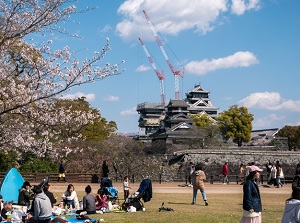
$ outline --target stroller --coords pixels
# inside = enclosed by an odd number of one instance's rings
[[[102,177],[100,181],[100,189],[103,190],[104,194],[107,196],[107,200],[113,202],[111,203],[115,203],[118,198],[118,191],[116,187],[112,186],[112,181],[111,179],[106,177]]]
[[[151,200],[152,196],[152,183],[150,179],[143,179],[138,190],[132,195],[131,195],[126,199],[122,205],[122,209],[124,210],[128,210],[129,207],[132,206],[136,208],[136,211],[143,210],[144,206],[144,205],[141,201],[141,197],[145,203]]]

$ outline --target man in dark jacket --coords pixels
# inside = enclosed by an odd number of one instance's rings
[[[30,205],[30,200],[33,196],[33,195],[31,191],[31,186],[29,182],[27,181],[25,181],[22,186],[20,190],[19,189],[18,201],[18,205],[25,206],[29,207]]]

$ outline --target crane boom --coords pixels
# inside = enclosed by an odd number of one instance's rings
[[[159,38],[153,24],[152,23],[150,19],[145,10],[143,10],[143,12],[148,23],[152,31],[156,41],[167,63],[171,71],[174,75],[175,81],[175,98],[176,100],[180,99],[179,94],[180,90],[179,89],[179,76],[183,77],[184,70],[183,68],[179,70],[175,70],[175,69],[168,57],[168,56]]]
[[[164,84],[164,72],[159,72],[149,52],[141,38],[138,38],[150,63],[151,63],[152,67],[156,74],[160,82],[160,89],[161,103],[164,108],[165,106],[165,101]]]

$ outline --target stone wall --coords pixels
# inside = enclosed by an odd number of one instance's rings
[[[231,181],[236,181],[236,178],[239,174],[239,167],[242,162],[245,165],[251,162],[255,162],[256,165],[264,169],[263,175],[266,176],[266,165],[269,161],[274,162],[279,161],[283,169],[284,175],[290,178],[294,175],[296,166],[300,161],[300,152],[296,151],[275,151],[267,147],[246,148],[246,147],[239,148],[224,149],[212,149],[184,150],[178,151],[173,155],[157,156],[155,160],[156,164],[161,166],[159,173],[153,173],[152,179],[160,179],[164,182],[169,181],[185,181],[186,174],[186,170],[190,162],[202,164],[203,169],[206,173],[208,180],[213,176],[216,181],[222,178],[222,167],[225,162],[229,162],[229,173]],[[183,155],[185,156],[178,162],[169,166],[167,160],[175,159]]]
[[[177,156],[183,153],[187,154],[184,159],[185,163],[193,162],[196,163],[200,163],[203,165],[203,169],[210,175],[216,175],[221,174],[223,164],[228,161],[229,165],[229,171],[231,175],[238,174],[240,164],[242,163],[245,165],[251,162],[255,162],[256,165],[260,167],[265,169],[265,166],[268,161],[274,162],[279,161],[282,166],[285,175],[292,175],[295,173],[295,169],[296,165],[300,162],[300,153],[295,151],[280,151],[258,150],[232,149],[228,150],[200,150],[178,151]]]

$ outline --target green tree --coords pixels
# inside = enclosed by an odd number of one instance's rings
[[[194,120],[194,125],[198,127],[207,127],[207,126],[212,124],[216,122],[215,121],[214,122],[210,116],[209,118],[209,115],[205,113],[206,114],[200,113],[196,113],[198,114],[190,114],[189,117]]]
[[[298,150],[296,149],[300,148],[300,126],[287,126],[289,125],[285,126],[281,129],[280,129],[276,135],[276,137],[288,137],[288,144],[289,150]]]
[[[220,141],[221,141],[220,131],[217,125],[217,121],[211,118],[208,114],[204,113],[199,113],[195,114],[188,115],[192,120],[193,118],[194,124],[197,127],[196,138],[190,141],[190,146],[188,146],[192,149],[202,148],[202,149],[210,147],[218,147],[222,146]]]
[[[231,138],[232,138],[233,142],[237,143],[239,147],[240,146],[242,145],[242,142],[249,142],[251,138],[252,122],[254,118],[253,119],[253,114],[249,113],[247,108],[242,106],[243,107],[238,107],[237,105],[233,105],[226,111],[224,111],[220,113],[218,118],[217,119],[218,123],[223,139],[227,141]]]

